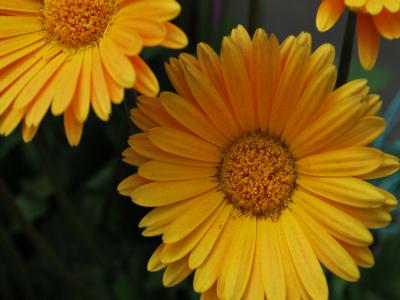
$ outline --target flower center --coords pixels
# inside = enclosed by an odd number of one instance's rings
[[[55,41],[63,47],[77,49],[98,43],[99,40],[103,35],[106,30],[115,11],[115,0],[44,0],[43,13],[42,22],[47,31],[49,39]]]
[[[226,195],[227,201],[242,213],[251,216],[277,219],[285,208],[287,208],[291,200],[291,195],[296,185],[296,176],[294,160],[286,145],[277,138],[259,133],[254,133],[245,135],[225,150],[220,175],[220,179],[222,188]]]

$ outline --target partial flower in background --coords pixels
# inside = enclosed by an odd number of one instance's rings
[[[124,99],[124,88],[135,88],[138,92],[148,95],[156,95],[159,90],[157,79],[151,70],[139,55],[144,47],[161,46],[169,48],[184,48],[188,42],[186,35],[170,21],[180,14],[180,5],[174,0],[47,0],[19,0],[17,1],[0,1],[0,134],[9,135],[22,121],[23,129],[23,139],[27,142],[33,138],[44,116],[50,108],[53,115],[64,115],[64,124],[67,137],[70,145],[77,145],[81,138],[84,123],[87,119],[91,106],[99,118],[104,121],[108,120],[112,110],[111,103],[119,104]]]
[[[185,53],[167,65],[168,75],[178,94],[164,91],[159,97],[138,97],[138,108],[132,109],[132,120],[144,132],[131,136],[128,149],[123,153],[125,162],[138,167],[138,172],[124,180],[119,186],[120,193],[131,197],[134,203],[146,207],[156,207],[140,221],[144,236],[162,236],[162,243],[148,262],[148,270],[155,271],[166,268],[163,279],[164,286],[177,285],[194,271],[194,289],[205,299],[328,299],[328,286],[320,263],[346,281],[357,281],[360,276],[359,267],[371,267],[375,262],[368,247],[374,240],[368,228],[386,227],[391,221],[390,211],[398,204],[393,195],[372,185],[364,180],[389,175],[399,170],[399,159],[369,146],[385,129],[384,119],[375,115],[382,105],[379,95],[370,94],[366,80],[354,80],[334,90],[337,73],[334,64],[334,48],[326,43],[312,53],[310,35],[306,33],[289,37],[280,45],[275,36],[258,29],[252,39],[241,25],[223,41],[220,57],[206,43],[198,46],[197,58]]]
[[[317,13],[316,23],[318,30],[323,32],[329,30],[339,19],[346,7],[358,15],[358,28],[357,32],[358,40],[358,50],[360,61],[363,67],[368,70],[373,68],[377,60],[380,43],[380,35],[389,40],[400,39],[400,0],[322,0]]]

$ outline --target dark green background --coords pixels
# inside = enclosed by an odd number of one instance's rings
[[[147,210],[133,205],[128,198],[118,195],[115,188],[122,179],[135,172],[134,168],[121,163],[121,153],[126,147],[129,134],[135,129],[129,124],[128,109],[135,106],[135,93],[127,90],[125,105],[114,106],[111,121],[103,123],[91,115],[86,125],[82,141],[78,148],[69,148],[64,135],[62,118],[47,116],[34,143],[23,145],[19,128],[8,138],[0,138],[0,299],[116,299],[120,300],[147,299],[199,299],[192,290],[191,279],[174,288],[168,289],[161,287],[162,272],[150,273],[146,271],[147,261],[161,239],[141,237],[137,224]],[[376,241],[373,247],[377,263],[373,269],[363,271],[361,281],[352,285],[328,274],[332,299],[400,300],[400,255],[399,218],[394,225],[384,230],[374,232]],[[205,41],[218,48],[222,35],[226,34],[239,23],[247,24],[247,1],[227,1],[217,27],[212,26],[212,0],[183,0],[183,13],[176,21],[187,33],[192,44],[184,51],[193,53],[197,42]],[[343,21],[328,34],[315,33],[314,19],[318,1],[295,1],[265,0],[263,4],[263,25],[270,32],[275,32],[281,41],[287,34],[297,34],[302,31],[311,31],[315,36],[315,45],[330,41],[339,46],[343,32]],[[351,77],[366,77],[370,79],[374,91],[383,93],[386,99],[394,98],[399,82],[394,70],[400,68],[398,59],[399,41],[391,43],[384,43],[379,62],[373,72],[367,73],[360,68],[355,54]],[[169,57],[178,55],[177,51],[154,48],[145,51],[143,55],[158,76],[162,90],[171,90],[163,66]],[[398,153],[396,130],[390,130],[382,144],[387,152]],[[389,182],[376,182],[390,187],[391,191],[397,193],[397,178]],[[390,121],[395,129],[395,118]],[[24,214],[18,216],[16,209]],[[391,101],[385,100],[385,107]]]

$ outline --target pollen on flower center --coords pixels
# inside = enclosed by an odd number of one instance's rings
[[[42,22],[47,32],[49,39],[54,41],[62,46],[75,49],[87,46],[98,42],[106,30],[115,11],[115,0],[44,0],[43,13]]]
[[[296,175],[294,161],[290,152],[286,145],[277,138],[259,133],[254,133],[245,135],[226,149],[224,156],[220,173],[220,179],[222,188],[226,195],[228,202],[245,215],[275,219],[279,217],[282,211],[287,207],[291,200],[291,195],[295,187]]]

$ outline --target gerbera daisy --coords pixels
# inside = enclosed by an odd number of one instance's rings
[[[373,68],[377,60],[380,42],[380,35],[389,40],[400,39],[400,0],[322,0],[317,13],[316,22],[318,30],[322,32],[329,30],[339,19],[346,7],[357,14],[358,22],[358,50],[360,61],[365,70],[369,70]]]
[[[10,1],[0,0],[0,134],[9,135],[22,121],[23,125],[23,139],[27,142],[33,138],[44,116],[50,108],[53,115],[64,115],[64,125],[69,144],[78,145],[82,134],[83,124],[87,118],[91,107],[99,118],[104,121],[108,120],[111,113],[111,103],[119,104],[123,100],[124,88],[134,88],[141,93],[148,95],[157,95],[159,88],[157,79],[145,62],[139,56],[142,48],[159,45],[170,48],[183,48],[187,43],[187,37],[183,32],[169,21],[180,13],[180,5],[174,0],[16,0]]]
[[[147,270],[154,271],[166,268],[163,279],[164,286],[175,286],[194,271],[194,289],[205,299],[328,299],[328,287],[321,264],[346,281],[357,281],[360,275],[358,267],[372,267],[373,257],[368,247],[374,240],[368,228],[385,227],[391,220],[389,210],[396,206],[396,199],[390,194],[372,185],[364,180],[388,175],[398,170],[399,163],[396,157],[367,146],[382,132],[385,126],[383,118],[375,116],[381,105],[380,96],[370,94],[366,80],[353,81],[335,90],[336,69],[333,64],[334,48],[327,43],[312,53],[310,35],[306,33],[288,37],[282,44],[259,28],[252,39],[241,25],[229,37],[224,38],[220,57],[205,43],[198,46],[197,58],[185,53],[167,65],[167,71],[177,93],[164,92],[158,97],[138,97],[138,108],[132,110],[132,120],[144,132],[131,136],[128,149],[123,153],[125,162],[138,167],[138,172],[124,180],[118,187],[121,194],[131,196],[134,203],[146,207],[156,207],[140,221],[144,236],[162,235],[162,243],[150,259]]]

